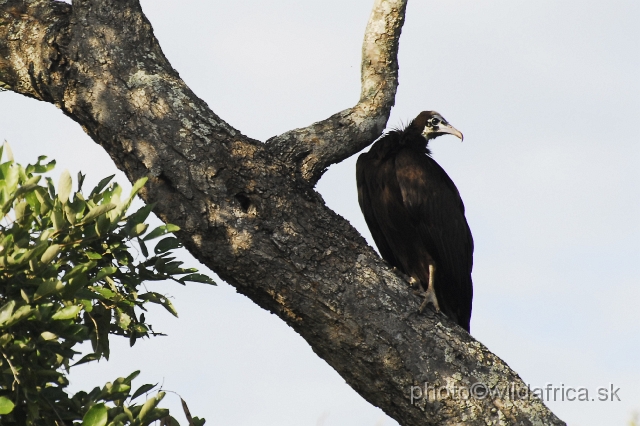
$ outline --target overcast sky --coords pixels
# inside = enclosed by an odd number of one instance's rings
[[[625,425],[640,405],[640,142],[637,128],[640,118],[640,1],[544,0],[534,2],[517,0],[410,0],[400,45],[400,87],[388,127],[400,126],[425,109],[437,110],[465,135],[464,143],[453,137],[442,137],[431,143],[433,155],[453,179],[463,198],[475,242],[472,335],[501,357],[531,386],[585,387],[596,400],[598,388],[618,388],[621,401],[547,402],[553,411],[571,426]],[[143,7],[169,60],[192,89],[224,120],[251,137],[261,140],[324,118],[355,103],[359,94],[360,45],[372,0],[290,0],[194,1],[144,0]],[[173,296],[181,319],[156,309],[147,318],[169,336],[139,342],[130,350],[126,341],[114,342],[111,362],[78,367],[72,377],[73,389],[89,388],[142,368],[142,382],[158,382],[185,397],[194,415],[207,418],[207,425],[388,426],[397,424],[361,398],[289,327],[222,283],[217,287],[165,284],[153,287]],[[108,156],[73,122],[52,106],[6,92],[0,94],[0,138],[8,140],[18,161],[27,163],[43,153],[58,160],[57,174],[66,169],[87,172],[87,186],[117,171]],[[327,203],[372,242],[356,201],[355,156],[331,168],[317,186]],[[177,397],[169,393],[165,401],[181,419]]]

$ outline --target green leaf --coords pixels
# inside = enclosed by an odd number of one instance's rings
[[[41,180],[42,176],[33,176],[29,178],[28,179],[25,183],[24,181],[23,187],[32,185],[36,186],[37,183]]]
[[[28,296],[24,290],[25,289],[22,289],[20,290],[22,299],[28,304],[30,303],[29,297]]]
[[[69,306],[60,310],[54,314],[51,318],[54,320],[66,320],[75,318],[82,308],[81,306]]]
[[[131,322],[131,317],[127,314],[123,312],[120,308],[116,308],[116,320],[117,324],[121,329],[126,330],[127,330]]]
[[[133,214],[127,218],[127,227],[130,227],[136,224],[142,223],[147,219],[155,204],[151,203],[146,205]]]
[[[206,421],[204,418],[194,417],[192,421],[192,425],[189,426],[202,426],[204,425]]]
[[[43,340],[48,341],[56,340],[58,337],[56,334],[46,331],[40,334],[43,339]]]
[[[40,214],[44,216],[51,210],[52,204],[51,200],[46,192],[44,188],[40,188],[34,192],[35,196],[40,204]]]
[[[134,185],[133,186],[130,195],[131,198],[133,198],[146,183],[148,180],[147,176],[142,178],[138,179]]]
[[[83,275],[77,275],[72,278],[68,280],[68,283],[65,288],[63,293],[63,297],[67,299],[75,299],[75,293],[86,285],[88,284],[88,280],[87,275],[81,274]]]
[[[65,170],[61,175],[58,185],[58,197],[62,204],[66,204],[69,199],[71,193],[72,187],[72,180],[69,171]]]
[[[85,251],[85,255],[86,255],[88,259],[94,260],[98,260],[102,259],[102,255],[101,255],[98,253],[90,251]]]
[[[139,191],[146,183],[148,179],[146,176],[142,178],[137,180],[133,186],[129,196],[120,206],[122,215],[129,207],[132,201]]]
[[[18,188],[15,194],[16,197],[25,194],[34,190],[39,187],[38,185],[31,183],[26,183],[19,188]],[[37,176],[33,178],[40,178],[40,176]]]
[[[132,424],[134,420],[132,412],[131,412],[127,406],[123,406],[123,410],[129,419]]]
[[[7,327],[14,325],[23,319],[29,317],[35,310],[28,305],[24,305],[17,309],[10,319],[3,325]]]
[[[111,175],[101,180],[98,184],[92,191],[89,196],[89,198],[93,197],[95,195],[100,193],[107,185],[113,178],[116,175]]]
[[[146,236],[142,240],[147,241],[162,236],[168,233],[176,232],[180,230],[178,226],[171,224],[165,224],[167,225],[162,225],[156,228]]]
[[[53,244],[47,248],[41,257],[40,261],[45,265],[52,261],[58,254],[60,251],[61,246],[58,244]]]
[[[214,285],[217,285],[216,282],[206,275],[197,273],[193,273],[185,276],[177,280],[185,285],[186,281],[197,282]]]
[[[65,212],[66,210],[67,215],[72,215],[75,221],[76,216],[84,213],[87,208],[87,204],[80,193],[76,193],[73,202],[69,202],[65,207]]]
[[[111,222],[109,218],[105,215],[102,215],[98,217],[98,218],[95,222],[95,228],[97,235],[104,239],[105,239],[108,234],[107,233],[111,224]]]
[[[174,249],[180,248],[182,246],[180,242],[174,237],[167,237],[162,240],[155,246],[154,251],[157,254],[163,253],[168,251]]]
[[[66,222],[59,204],[56,203],[56,205],[54,208],[53,213],[51,217],[54,227],[56,231],[60,231],[64,229],[66,226]]]
[[[180,227],[176,225],[172,224],[166,224],[167,230],[167,232],[172,233],[174,233],[180,231]]]
[[[137,241],[141,250],[142,254],[146,257],[150,256],[149,255],[146,245],[142,239],[138,238],[137,237]]]
[[[176,317],[178,317],[177,311],[168,298],[158,293],[153,292],[149,292],[141,295],[138,297],[142,300],[145,300],[154,303],[162,305],[165,309],[171,313]]]
[[[71,225],[75,225],[77,220],[77,216],[76,215],[73,211],[71,207],[71,203],[69,202],[65,204],[63,208],[65,216],[67,220]]]
[[[116,294],[116,293],[108,289],[100,287],[90,287],[91,289],[92,290],[107,299],[110,299],[117,295]]]
[[[101,269],[96,276],[94,280],[91,281],[96,282],[102,279],[107,276],[111,275],[117,272],[118,268],[114,266],[109,266]]]
[[[12,151],[8,142],[6,140],[4,143],[4,151],[6,154],[7,160],[11,162],[15,161],[14,160],[14,157]]]
[[[28,251],[25,254],[21,261],[22,262],[27,262],[35,258],[39,258],[46,250],[48,246],[48,241],[39,241],[33,246],[32,245]]]
[[[107,408],[104,403],[94,405],[85,415],[82,422],[82,426],[106,426],[108,419],[108,413]]]
[[[5,345],[13,340],[13,336],[11,334],[7,333],[6,333],[1,336],[0,337],[0,347],[4,347]]]
[[[115,396],[116,397],[122,397],[122,395],[116,395],[119,394],[123,394],[128,395],[131,388],[130,384],[124,383],[124,378],[119,378],[113,383],[107,383],[102,390],[99,396],[99,399],[113,400]]]
[[[149,384],[145,384],[139,387],[135,392],[131,398],[132,402],[134,400],[141,395],[148,392],[157,386],[157,383],[153,385]]]
[[[0,396],[0,415],[5,415],[11,413],[13,410],[15,405],[14,404],[11,400],[6,397],[2,396]]]
[[[31,164],[26,167],[26,174],[37,173],[45,173],[51,170],[55,167],[56,161],[54,160],[46,164],[39,164],[43,161],[46,160],[47,156],[39,156],[36,164]]]
[[[144,421],[141,426],[148,426],[152,424],[154,422],[163,418],[165,418],[169,415],[169,411],[168,409],[160,408],[155,408],[145,417],[145,421]]]
[[[34,294],[34,299],[38,299],[47,295],[60,292],[64,288],[64,284],[60,281],[54,278],[51,278],[41,283],[36,291],[35,296]]]
[[[166,417],[162,420],[166,426],[180,426],[179,422],[173,417],[171,416],[167,416],[169,417]]]
[[[10,234],[3,238],[2,243],[0,243],[0,254],[2,254],[6,252],[8,253],[8,251],[14,243],[14,238],[12,234]]]
[[[128,236],[131,238],[144,234],[148,228],[148,224],[142,223],[141,224],[137,224],[132,227],[128,233]]]
[[[137,417],[140,421],[144,421],[145,418],[150,411],[154,409],[157,405],[165,396],[165,392],[158,392],[157,396],[153,398],[148,399],[143,405]]]
[[[93,261],[88,261],[90,262],[83,263],[76,266],[69,272],[63,277],[63,280],[67,281],[79,275],[84,275],[86,278],[86,272],[96,267],[97,262]]]
[[[179,261],[171,261],[167,259],[173,260],[173,258],[160,258],[158,262],[154,265],[158,271],[158,272],[169,275],[173,275],[192,272],[191,271],[180,268],[183,262]]]
[[[0,325],[4,324],[12,316],[16,303],[13,299],[4,305],[0,308]]]
[[[21,202],[17,204],[16,204],[14,208],[14,213],[17,221],[22,224],[25,220],[28,213],[29,212],[28,205],[26,202]]]
[[[91,353],[86,355],[77,362],[71,366],[75,366],[79,365],[93,361],[100,359],[100,355],[95,353]]]
[[[165,308],[168,311],[177,318],[178,317],[178,313],[174,306],[172,304],[170,300],[166,298],[164,298],[164,300],[162,304]]]
[[[78,190],[76,191],[80,192],[82,189],[83,184],[86,176],[86,174],[83,174],[80,170],[78,173]]]
[[[107,203],[109,204],[104,204],[96,207],[90,210],[79,225],[83,225],[89,223],[97,217],[110,211],[117,207],[114,203]]]
[[[129,384],[123,383],[118,383],[114,385],[112,389],[111,394],[121,393],[127,395],[130,391],[131,387]]]
[[[50,177],[46,177],[48,192],[49,190],[49,195],[52,200],[54,200],[56,196],[55,193],[55,186],[52,179]]]
[[[124,379],[123,381],[130,384],[132,380],[139,376],[140,372],[140,370],[137,370],[135,371],[125,378]]]

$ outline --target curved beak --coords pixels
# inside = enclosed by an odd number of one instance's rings
[[[459,138],[463,141],[463,134],[452,126],[448,124],[445,125],[441,124],[438,129],[437,133],[450,134],[455,136]]]

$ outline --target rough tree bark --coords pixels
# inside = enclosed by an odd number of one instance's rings
[[[403,425],[502,424],[563,425],[537,398],[517,398],[512,394],[465,398],[448,397],[411,399],[412,386],[443,386],[463,388],[482,382],[492,389],[524,389],[525,383],[500,359],[441,314],[418,314],[420,299],[411,292],[404,278],[391,271],[350,224],[325,206],[313,187],[328,166],[349,157],[374,141],[384,129],[396,94],[398,43],[407,0],[375,0],[363,44],[361,100],[355,106],[308,127],[287,132],[264,143],[249,138],[227,124],[187,87],[166,59],[137,0],[74,0],[73,5],[50,0],[0,0],[0,83],[4,88],[53,104],[82,126],[94,141],[102,146],[131,181],[147,175],[151,178],[142,196],[146,202],[157,202],[156,212],[162,220],[181,225],[179,237],[191,253],[244,295],[284,320],[363,397]]]

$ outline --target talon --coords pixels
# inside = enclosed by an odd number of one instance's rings
[[[418,288],[420,287],[419,285],[420,281],[413,277],[410,277],[409,282],[411,288],[418,287]]]
[[[419,312],[422,313],[429,304],[431,304],[436,312],[440,312],[440,310],[438,302],[434,291],[429,291],[422,293],[424,295],[424,299],[419,309]]]
[[[425,297],[419,309],[419,311],[421,314],[430,302],[433,306],[436,312],[440,312],[439,304],[435,293],[434,284],[434,279],[436,268],[434,263],[429,263],[429,280],[427,289],[424,293]]]

